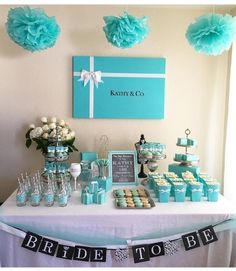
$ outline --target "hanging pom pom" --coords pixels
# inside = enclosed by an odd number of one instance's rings
[[[191,46],[193,46],[196,51],[208,55],[220,55],[224,51],[229,49],[233,41],[236,36],[236,18],[228,14],[224,15],[218,14],[207,14],[197,18],[195,22],[189,25],[188,30],[187,28],[186,36]]]
[[[143,17],[139,18],[132,16],[125,12],[123,16],[119,17],[111,16],[107,16],[103,17],[104,20],[106,25],[103,27],[107,40],[113,45],[120,48],[130,48],[134,46],[136,44],[140,43],[145,39],[149,32],[149,28],[147,24],[147,17]]]
[[[33,52],[43,50],[52,47],[55,43],[60,33],[60,29],[56,21],[55,17],[49,17],[45,14],[44,10],[37,8],[32,9],[29,7],[17,7],[19,8],[10,9],[6,25],[7,32],[11,39],[16,43],[25,49]]]

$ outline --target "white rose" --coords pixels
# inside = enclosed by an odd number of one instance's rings
[[[43,123],[47,123],[47,118],[46,117],[42,117],[41,120]]]
[[[51,129],[55,129],[56,128],[56,124],[53,122],[49,124],[49,128]]]
[[[42,126],[43,131],[46,132],[49,130],[49,125],[46,124]]]
[[[70,134],[73,139],[75,136],[75,131],[71,131]]]
[[[63,128],[61,131],[61,133],[64,137],[65,136],[68,134],[68,129],[67,128]]]
[[[56,135],[57,134],[53,131],[52,131],[49,136],[51,137],[55,137]]]
[[[66,135],[66,140],[71,140],[72,138],[70,134]]]
[[[43,132],[42,128],[41,127],[37,127],[31,131],[30,134],[30,138],[37,138],[41,136]]]
[[[59,125],[63,127],[64,125],[65,127],[65,121],[64,120],[60,120],[59,123]]]
[[[35,126],[34,124],[30,124],[29,127],[29,128],[33,128],[34,130]]]
[[[49,134],[47,133],[45,133],[41,136],[45,139],[48,139]]]
[[[52,123],[56,123],[57,120],[56,117],[52,117],[51,120]]]

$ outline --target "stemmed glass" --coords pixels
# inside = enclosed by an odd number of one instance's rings
[[[74,186],[73,191],[77,191],[77,184],[76,180],[79,175],[80,175],[81,171],[81,165],[78,163],[71,163],[70,170],[70,172],[74,179]]]

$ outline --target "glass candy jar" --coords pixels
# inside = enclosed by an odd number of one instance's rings
[[[25,190],[24,183],[20,183],[19,177],[18,179],[19,185],[16,196],[16,204],[18,207],[25,206],[26,204],[27,199],[27,195]]]

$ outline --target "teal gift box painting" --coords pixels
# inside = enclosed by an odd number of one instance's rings
[[[81,56],[73,56],[73,118],[116,119],[164,119],[165,88],[165,69],[166,63],[165,58],[139,58],[117,57]]]

